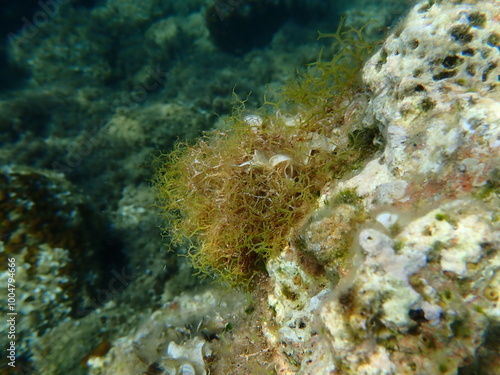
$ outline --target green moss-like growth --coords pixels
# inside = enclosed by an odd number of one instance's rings
[[[359,90],[358,82],[354,79],[360,66],[353,67],[353,50],[365,47],[362,43],[353,43],[347,52],[341,49],[330,62],[316,62],[315,71],[301,75],[301,84],[293,83],[286,87],[283,94],[285,106],[273,103],[279,110],[244,119],[237,115],[233,116],[230,130],[208,132],[194,145],[179,144],[173,152],[158,158],[154,183],[158,191],[159,204],[166,215],[168,236],[175,242],[182,242],[191,238],[193,247],[187,252],[195,267],[205,274],[213,274],[234,286],[249,286],[257,273],[263,271],[266,259],[277,255],[293,231],[312,210],[322,189],[331,179],[339,178],[368,156],[366,150],[354,144],[348,135],[354,124],[341,113],[353,101]],[[339,28],[334,37],[343,44],[347,34]],[[285,110],[293,107],[292,115],[284,116]],[[360,38],[357,33],[348,40]],[[361,50],[356,52],[360,56],[365,52]]]
[[[343,204],[353,205],[354,206],[360,203],[362,199],[357,193],[356,189],[344,189],[339,192],[334,198],[330,204],[333,206],[337,206]]]
[[[255,273],[263,269],[263,261],[278,252],[291,228],[309,212],[319,192],[336,168],[325,151],[309,156],[310,135],[301,128],[289,128],[282,123],[268,119],[258,130],[242,123],[225,132],[210,132],[194,146],[180,146],[168,156],[164,168],[159,171],[156,181],[164,208],[174,229],[171,234],[175,240],[182,241],[185,237],[197,239],[200,249],[189,252],[195,267],[205,271],[211,271],[233,284],[250,281]]]
[[[297,72],[296,76],[285,86],[280,98],[280,104],[291,103],[291,108],[301,108],[306,111],[309,116],[326,116],[325,111],[329,113],[339,113],[344,115],[347,108],[352,102],[352,96],[362,88],[360,69],[363,64],[373,53],[379,42],[368,41],[365,37],[363,28],[359,30],[345,26],[343,17],[335,33],[319,33],[318,39],[332,39],[331,49],[323,50],[316,62],[309,64],[306,72]],[[349,100],[339,101],[339,94]]]

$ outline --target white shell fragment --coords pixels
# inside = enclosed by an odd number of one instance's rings
[[[196,372],[193,366],[189,363],[184,363],[180,365],[177,372],[178,375],[196,375]]]
[[[244,117],[243,121],[252,127],[259,127],[263,124],[263,120],[260,116],[256,115],[248,115]]]
[[[376,221],[383,225],[388,230],[392,228],[397,222],[399,218],[397,214],[392,213],[388,212],[383,212],[376,217]]]
[[[274,167],[275,166],[281,163],[290,161],[291,159],[290,157],[282,154],[278,154],[273,156],[269,159],[269,164]]]
[[[321,150],[329,152],[333,152],[337,146],[332,142],[331,138],[325,136],[321,134],[315,133],[311,133],[311,140],[309,141],[309,145],[311,150]]]

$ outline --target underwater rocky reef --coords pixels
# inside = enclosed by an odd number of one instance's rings
[[[1,51],[7,57],[0,69],[6,88],[0,92],[0,252],[2,285],[15,284],[15,361],[2,356],[0,374],[178,375],[233,374],[361,374],[499,374],[500,292],[500,5],[494,0],[354,1],[347,5],[317,1],[229,1],[140,2],[109,0],[100,2],[60,2],[46,22],[26,18],[32,25],[12,31]],[[9,326],[2,326],[0,342],[9,354]],[[249,33],[264,18],[267,27]],[[7,302],[0,309],[7,314]]]

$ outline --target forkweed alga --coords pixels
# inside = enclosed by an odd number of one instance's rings
[[[365,48],[365,44],[352,42],[349,52],[341,49],[331,62],[318,61],[314,66],[315,72],[308,72],[300,77],[300,82],[288,85],[283,93],[288,109],[291,102],[296,109],[292,115],[283,115],[283,111],[277,110],[270,114],[260,114],[244,118],[237,115],[231,117],[232,125],[226,132],[218,130],[205,133],[194,145],[178,144],[172,152],[158,158],[154,184],[158,191],[159,203],[167,220],[167,232],[174,242],[183,242],[187,238],[193,240],[188,254],[196,268],[202,272],[214,275],[234,286],[248,287],[257,273],[264,271],[265,260],[278,254],[294,231],[312,210],[321,191],[331,180],[339,178],[374,152],[373,137],[351,136],[358,116],[345,116],[345,110],[355,100],[360,106],[360,85],[352,82],[361,65],[353,66],[350,55],[365,52],[356,50]],[[344,32],[340,28],[335,35],[339,42],[359,37],[360,33]],[[327,79],[335,84],[324,86]],[[272,103],[278,109],[280,103]]]

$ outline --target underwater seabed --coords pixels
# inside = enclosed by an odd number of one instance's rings
[[[321,55],[317,44],[286,44],[286,36],[299,32],[301,27],[282,22],[268,46],[245,52],[231,45],[224,48],[211,38],[198,0],[166,4],[108,1],[91,8],[61,8],[62,15],[11,56],[31,78],[13,99],[5,95],[0,104],[1,159],[0,190],[0,254],[6,267],[0,273],[1,285],[15,284],[17,317],[15,328],[16,369],[3,360],[0,373],[56,375],[69,373],[94,375],[243,374],[385,374],[499,374],[500,206],[500,6],[496,0],[412,1],[410,12],[395,25],[397,3],[360,1],[361,7],[344,9],[344,23],[330,34]],[[188,76],[195,64],[181,47],[197,58],[205,54],[225,68],[201,67],[197,74]],[[393,28],[359,68],[354,61],[376,44],[369,38],[391,24]],[[280,71],[292,57],[313,65],[292,77]],[[230,103],[235,81],[249,91],[254,83],[258,94]],[[121,43],[114,67],[103,53],[113,41]],[[80,21],[74,34],[61,32],[84,13],[89,27]],[[101,42],[93,41],[93,28],[108,20]],[[241,3],[234,0],[218,11],[234,12]],[[9,349],[8,331],[1,331],[2,346]],[[287,82],[264,89],[268,81]],[[136,57],[126,44],[142,52]],[[63,49],[70,38],[74,49]],[[133,25],[145,39],[134,36]],[[377,22],[366,22],[374,12]]]

